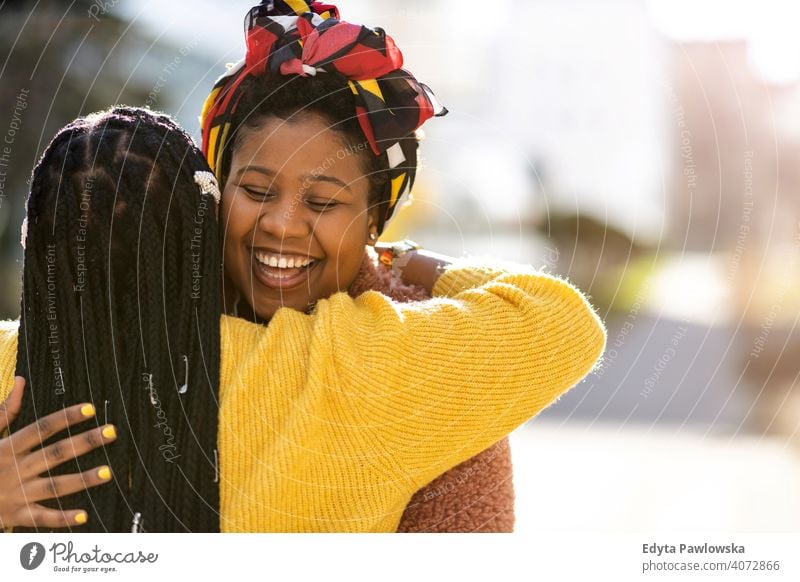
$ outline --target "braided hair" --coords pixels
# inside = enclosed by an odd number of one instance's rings
[[[87,401],[96,404],[96,424],[114,423],[118,429],[117,441],[60,466],[49,474],[75,473],[108,463],[115,477],[112,483],[53,501],[50,507],[83,508],[90,514],[88,522],[72,531],[151,532],[220,531],[217,451],[220,291],[221,268],[214,200],[195,184],[195,172],[210,170],[190,137],[167,116],[136,108],[118,107],[75,120],[56,135],[34,169],[27,206],[22,303],[17,373],[26,378],[28,389],[13,431],[67,405]],[[90,429],[85,422],[74,431]]]
[[[241,85],[242,96],[230,118],[230,136],[223,149],[217,176],[221,186],[225,184],[229,173],[233,154],[240,143],[245,130],[257,130],[267,117],[273,117],[289,121],[311,114],[319,115],[342,138],[343,142],[359,155],[362,171],[369,181],[368,208],[378,208],[378,232],[383,231],[389,200],[389,163],[386,151],[376,156],[369,147],[356,115],[355,100],[345,77],[337,73],[321,73],[314,76],[284,75],[246,76]],[[420,133],[415,131],[400,140],[406,156],[405,166],[416,171],[419,139]]]

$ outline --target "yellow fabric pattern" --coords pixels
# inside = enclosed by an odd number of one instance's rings
[[[299,0],[286,0],[286,4],[298,14],[301,14],[308,11],[308,5],[305,1]]]
[[[14,378],[14,374],[16,366],[18,327],[18,321],[0,321],[0,402],[5,400],[13,387]]]
[[[220,126],[216,126],[211,129],[210,137],[209,150],[207,155],[207,159],[209,163],[209,166],[213,172],[216,167],[217,158],[216,151],[217,140],[217,136],[220,130]]]
[[[221,322],[222,349],[219,426],[221,529],[228,532],[394,532],[411,495],[433,478],[488,447],[553,402],[591,370],[605,347],[605,328],[582,295],[565,281],[521,267],[510,271],[464,263],[449,268],[434,285],[434,298],[420,303],[397,304],[373,290],[353,299],[343,291],[318,302],[313,314],[280,308],[267,327],[224,315]],[[9,391],[13,372],[5,357],[16,340],[0,333],[2,390]]]
[[[390,206],[395,204],[400,193],[402,187],[406,178],[406,174],[401,174],[391,179],[391,183]]]
[[[0,321],[0,402],[6,399],[13,387],[16,364],[18,328],[18,322],[14,321]],[[0,432],[0,438],[7,436],[8,431],[4,430]]]
[[[217,97],[221,91],[221,88],[214,88],[211,92],[206,98],[202,107],[201,114],[199,119],[200,125],[202,125],[202,121],[206,116],[209,110],[215,101],[216,101]]]
[[[361,86],[361,88],[368,92],[372,94],[378,99],[385,102],[385,99],[378,83],[376,79],[361,79],[352,83]]]

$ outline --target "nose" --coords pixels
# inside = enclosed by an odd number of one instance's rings
[[[279,240],[307,237],[311,231],[311,227],[305,215],[300,196],[287,193],[281,195],[270,203],[264,204],[258,223],[259,230]]]

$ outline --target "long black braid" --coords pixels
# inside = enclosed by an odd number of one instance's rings
[[[28,379],[23,408],[13,431],[65,406],[86,401],[96,404],[96,424],[113,423],[118,427],[118,441],[58,467],[52,475],[79,472],[107,463],[115,476],[112,483],[60,499],[49,506],[88,510],[88,524],[71,528],[75,531],[148,532],[219,531],[219,505],[217,445],[219,365],[220,265],[215,201],[194,182],[195,171],[210,171],[200,151],[170,118],[141,109],[119,107],[79,119],[58,132],[34,170],[27,207],[27,230],[17,373]],[[73,432],[88,430],[90,423],[82,423]]]

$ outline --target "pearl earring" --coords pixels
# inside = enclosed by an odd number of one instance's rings
[[[369,237],[372,241],[376,241],[377,239],[378,238],[376,233],[371,233],[370,232]]]

